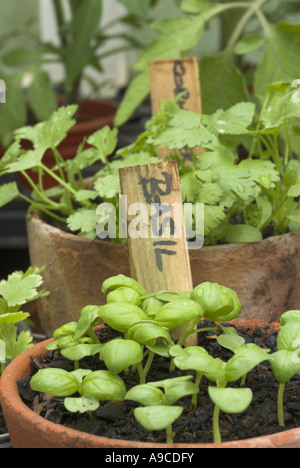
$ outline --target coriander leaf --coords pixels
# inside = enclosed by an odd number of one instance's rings
[[[26,332],[22,331],[17,338],[17,329],[14,325],[11,324],[0,327],[0,339],[5,342],[5,347],[6,357],[12,360],[25,351],[33,346],[32,341],[32,337],[29,331]]]
[[[212,133],[221,134],[231,134],[236,135],[248,133],[248,128],[252,122],[254,117],[255,109],[255,105],[251,103],[247,102],[242,102],[235,105],[226,111],[219,109],[211,116],[203,116],[203,122],[207,125],[208,131],[209,129]]]
[[[18,188],[16,182],[12,182],[12,183],[3,184],[0,188],[0,207],[4,206],[5,205],[13,200],[18,197],[19,193]]]
[[[96,238],[96,227],[99,220],[99,216],[97,216],[96,211],[96,207],[92,208],[85,208],[79,209],[67,219],[67,224],[71,231],[75,232],[79,231],[82,233],[95,233]]]
[[[225,212],[224,207],[220,206],[213,206],[205,205],[204,210],[204,228],[205,226],[204,234],[207,235],[208,233],[212,233],[220,224],[225,218],[226,216]]]
[[[83,190],[80,190],[76,193],[75,198],[76,201],[80,202],[88,200],[95,200],[98,196],[98,194],[93,190],[87,190],[81,189]]]
[[[15,272],[9,276],[7,280],[0,281],[0,294],[7,302],[9,307],[13,307],[17,305],[21,305],[25,303],[34,299],[37,295],[37,288],[41,285],[43,281],[42,277],[38,275],[32,274],[28,276],[23,276],[22,272]]]
[[[39,149],[27,151],[26,153],[21,155],[17,160],[6,165],[4,172],[7,173],[13,173],[21,171],[26,171],[26,170],[34,168],[40,165],[42,161],[44,154],[44,150],[40,148]]]
[[[274,187],[274,184],[280,180],[280,176],[276,169],[275,165],[270,161],[256,160],[250,159],[246,159],[239,164],[239,168],[247,169],[251,177],[254,181],[258,183],[262,186],[268,189]]]
[[[51,118],[34,126],[23,127],[15,131],[15,136],[18,141],[25,139],[32,142],[36,150],[44,151],[49,148],[56,148],[66,137],[68,132],[74,125],[76,123],[73,117],[79,106],[73,105],[60,108],[52,114]]]
[[[118,131],[116,128],[112,129],[108,126],[106,126],[99,130],[89,137],[87,141],[90,145],[94,146],[98,151],[98,159],[102,159],[112,154],[115,150],[117,145],[118,139]]]
[[[8,324],[14,324],[22,321],[27,319],[28,318],[30,314],[22,312],[15,312],[11,313],[7,313],[0,315],[0,326],[2,326]]]
[[[116,175],[108,175],[102,178],[100,178],[95,182],[94,186],[96,191],[99,196],[105,199],[111,199],[113,198],[121,192],[119,177],[117,173]]]

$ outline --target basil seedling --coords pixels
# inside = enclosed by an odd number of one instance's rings
[[[236,318],[240,315],[242,307],[240,302],[235,292],[229,288],[220,285],[215,283],[206,282],[195,287],[191,294],[191,299],[197,302],[202,308],[204,312],[204,316],[206,319],[218,322],[226,321],[230,321]]]
[[[191,382],[192,376],[186,376],[182,377],[169,379],[137,386],[128,391],[124,400],[133,400],[143,405],[143,408],[135,408],[134,413],[135,417],[142,426],[149,430],[161,430],[166,429],[167,439],[167,443],[172,444],[174,436],[172,429],[172,424],[181,416],[183,409],[181,406],[171,406],[181,398],[198,393],[198,387]]]
[[[288,311],[281,316],[280,323],[280,331],[277,338],[277,347],[278,351],[271,356],[271,364],[274,375],[279,384],[278,397],[277,407],[278,405],[278,421],[280,426],[285,427],[283,398],[286,384],[293,376],[300,373],[300,360],[299,356],[300,334],[300,311]]]
[[[149,356],[143,369],[141,361],[137,366],[140,378],[140,382],[141,384],[146,382],[146,378],[152,364],[155,353],[156,354],[166,357],[170,357],[168,349],[172,342],[170,334],[166,328],[162,327],[156,322],[148,320],[135,323],[129,328],[127,337],[148,348],[148,350],[143,357]],[[160,343],[157,343],[158,339]]]
[[[105,293],[109,290],[115,290],[122,287],[130,288],[136,291],[140,296],[140,297],[145,296],[147,295],[147,291],[135,280],[124,275],[121,274],[116,276],[108,278],[107,280],[103,282],[102,287],[102,292]]]
[[[69,412],[88,412],[96,410],[99,406],[101,401],[115,400],[119,401],[123,401],[126,393],[126,388],[124,383],[120,377],[108,371],[93,371],[85,369],[79,369],[70,373],[62,369],[56,369],[46,368],[38,371],[32,378],[30,383],[32,390],[48,394],[59,397],[65,397],[64,403]],[[79,392],[81,396],[79,397],[69,398],[73,395]]]

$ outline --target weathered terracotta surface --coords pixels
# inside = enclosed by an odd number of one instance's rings
[[[41,221],[35,212],[27,224],[31,264],[46,267],[43,274],[45,287],[52,293],[38,302],[39,316],[45,333],[51,337],[54,329],[68,321],[77,320],[82,307],[91,304],[105,304],[105,297],[101,292],[101,285],[106,278],[120,273],[130,275],[127,247],[99,240],[90,240],[68,234]],[[237,292],[243,306],[241,318],[257,318],[271,322],[277,321],[283,312],[293,309],[300,309],[300,232],[268,239],[256,244],[235,244],[204,248],[197,250],[190,250],[190,259],[194,286],[205,281],[215,282],[233,289]]]
[[[273,435],[218,444],[176,444],[172,445],[145,443],[109,439],[80,432],[49,422],[29,409],[22,401],[18,392],[16,382],[28,376],[32,356],[38,359],[46,353],[45,346],[51,339],[35,346],[15,359],[6,369],[0,380],[0,401],[11,439],[14,448],[166,448],[171,449],[190,448],[300,448],[300,428],[282,432]],[[278,330],[278,324],[272,324],[272,330]],[[249,333],[253,328],[253,323],[248,323]],[[266,325],[261,322],[260,325]]]

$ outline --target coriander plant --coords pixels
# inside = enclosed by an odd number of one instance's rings
[[[300,229],[299,187],[300,174],[299,151],[297,143],[297,131],[300,114],[299,106],[293,99],[294,90],[289,84],[282,83],[270,86],[262,108],[246,101],[242,102],[225,111],[221,109],[210,115],[201,115],[182,109],[174,101],[167,101],[162,104],[157,114],[146,123],[144,132],[130,145],[117,151],[118,130],[105,127],[89,137],[87,141],[91,147],[84,151],[81,145],[74,159],[63,162],[57,147],[74,123],[75,105],[63,108],[53,114],[51,119],[35,126],[22,128],[15,132],[15,141],[0,161],[0,175],[21,172],[33,189],[30,198],[20,193],[16,183],[3,184],[0,188],[0,207],[19,196],[29,203],[29,213],[33,210],[39,210],[47,216],[67,225],[71,232],[85,237],[96,238],[98,222],[105,226],[111,215],[108,210],[99,212],[98,207],[101,202],[112,203],[118,216],[120,188],[119,171],[121,167],[155,163],[160,160],[157,154],[158,148],[167,146],[171,152],[168,158],[176,160],[178,164],[183,202],[192,204],[194,211],[197,203],[204,203],[204,232],[206,245],[213,245],[220,242],[258,242],[265,236],[282,234]],[[83,170],[96,162],[102,162],[104,166],[88,181],[84,181]],[[57,187],[46,191],[43,187],[42,175],[46,171],[57,183]],[[52,149],[56,162],[54,168],[49,168],[42,162],[46,149]],[[177,156],[176,149],[189,148],[192,161],[188,164]],[[240,158],[236,148],[241,141],[249,151],[246,159]],[[33,149],[25,152],[21,148],[20,142],[24,137],[33,143]],[[28,168],[36,170],[40,176],[38,184],[34,184],[27,172]],[[199,146],[204,150],[198,155],[193,151]],[[111,240],[124,244],[125,240],[117,237]]]
[[[32,347],[32,336],[30,331],[19,331],[16,325],[27,320],[30,314],[26,313],[21,310],[24,305],[48,294],[45,290],[37,290],[43,284],[43,279],[41,275],[42,269],[30,267],[26,272],[17,271],[8,276],[7,280],[0,281],[0,364],[1,362],[0,375],[4,370],[5,366],[8,361],[13,359],[23,352]]]

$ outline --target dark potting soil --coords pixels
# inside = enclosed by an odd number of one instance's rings
[[[298,427],[300,420],[300,376],[293,377],[286,386],[284,397],[285,418],[286,428],[279,427],[277,420],[277,400],[278,384],[274,377],[269,362],[264,362],[248,374],[246,386],[253,391],[253,400],[250,406],[244,413],[236,415],[220,414],[220,426],[222,441],[241,440],[271,434]],[[98,410],[93,413],[93,420],[86,415],[69,413],[64,407],[63,398],[55,398],[32,391],[29,384],[31,376],[18,383],[19,391],[24,402],[34,411],[52,422],[70,427],[74,429],[108,438],[139,441],[153,443],[165,443],[165,431],[149,432],[137,423],[133,414],[133,409],[139,405],[131,401],[121,402],[103,402]],[[173,424],[173,430],[176,434],[174,438],[174,443],[213,443],[212,423],[214,407],[208,395],[207,386],[212,384],[203,377],[198,396],[198,407],[195,411],[191,405],[191,397],[184,398],[175,404],[181,404],[184,408],[181,418]],[[199,345],[204,346],[211,355],[226,361],[232,357],[232,352],[223,348],[216,342],[216,333],[211,333],[199,337]],[[73,371],[73,363],[65,359],[59,352],[51,352],[38,364],[35,360],[32,365],[32,376],[40,367],[60,367],[69,371]],[[154,361],[152,370],[148,377],[147,381],[155,381],[183,375],[179,370],[169,373],[169,362],[158,356]],[[265,339],[262,338],[262,330],[258,327],[252,337],[239,329],[239,333],[248,343],[252,342],[272,352],[276,352],[276,334],[272,334]],[[91,367],[95,370],[100,370],[105,368],[98,357],[81,360],[80,367]],[[138,383],[135,375],[129,375],[125,376],[121,374],[126,384],[127,390]],[[101,332],[100,340],[112,339],[114,332],[109,329]],[[203,326],[211,326],[206,322]]]
[[[7,434],[8,432],[4,418],[1,408],[1,405],[0,408],[0,435]]]

